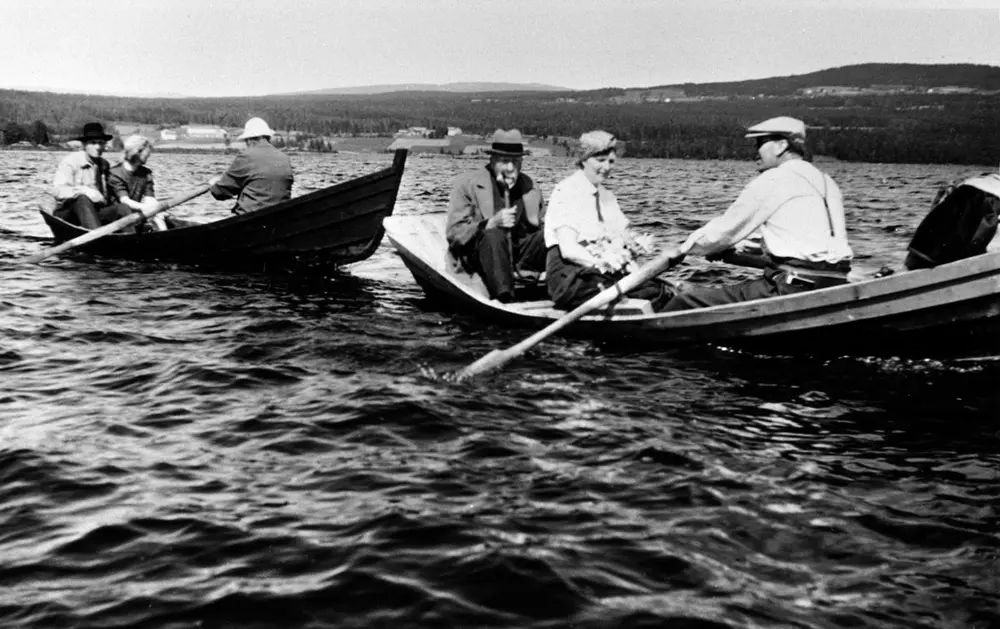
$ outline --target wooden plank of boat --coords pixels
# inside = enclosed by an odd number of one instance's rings
[[[845,353],[938,355],[943,353],[1000,352],[1000,253],[989,253],[933,268],[856,281],[845,285],[793,295],[674,313],[653,313],[633,299],[582,319],[569,328],[573,334],[614,339],[630,338],[670,345],[709,342],[784,350],[827,349]],[[391,218],[385,221],[388,238],[416,280],[428,294],[446,299],[450,305],[501,321],[528,327],[542,327],[565,313],[548,302],[504,303],[489,299],[481,279],[455,270],[449,262],[443,226],[444,214]]]
[[[392,165],[388,168],[309,193],[258,211],[211,222],[162,231],[137,234],[113,234],[82,246],[82,250],[98,256],[144,261],[160,261],[216,268],[269,271],[330,272],[343,265],[366,259],[376,251],[384,234],[383,221],[393,211],[404,169],[407,150],[395,151]],[[86,233],[84,229],[55,217],[50,212],[42,211],[42,215],[58,243]]]

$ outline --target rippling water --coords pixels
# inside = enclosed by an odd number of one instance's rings
[[[813,627],[978,628],[999,627],[1000,457],[996,363],[763,357],[712,346],[642,354],[579,340],[550,339],[494,376],[458,385],[421,378],[419,367],[451,371],[526,335],[457,314],[436,312],[385,242],[375,256],[326,281],[228,274],[71,256],[28,267],[15,262],[49,244],[47,230],[31,205],[49,203],[44,192],[59,153],[0,152],[0,370],[0,627],[262,627]],[[824,163],[845,191],[852,242],[867,265],[895,264],[938,185],[975,173],[959,167]],[[675,239],[725,207],[754,172],[750,163],[623,159],[612,186],[638,226]],[[396,212],[410,214],[444,209],[451,177],[481,161],[410,158]],[[389,155],[294,155],[297,194],[389,165]],[[192,187],[226,166],[225,156],[155,154],[152,163],[161,197]],[[745,272],[689,259],[676,276],[697,282],[741,278]],[[555,158],[526,161],[547,194],[572,164]],[[182,218],[224,217],[229,206],[201,197],[172,211]]]

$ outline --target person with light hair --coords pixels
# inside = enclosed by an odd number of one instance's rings
[[[666,309],[674,311],[740,302],[846,284],[853,254],[848,242],[842,193],[832,178],[812,165],[810,152],[806,143],[806,126],[801,120],[781,115],[749,127],[744,137],[755,140],[759,175],[749,182],[725,212],[692,233],[680,247],[681,254],[701,254],[710,259],[723,259],[726,254],[753,234],[759,233],[767,265],[761,277],[726,286],[698,288],[678,293]]]
[[[246,143],[246,150],[238,154],[224,174],[215,176],[209,181],[211,194],[218,200],[236,198],[237,202],[231,211],[238,215],[262,209],[290,199],[294,177],[290,158],[271,144],[271,138],[275,133],[262,118],[255,117],[248,120],[242,133],[238,138]]]
[[[544,238],[547,249],[546,276],[549,295],[558,308],[572,310],[635,270],[636,256],[652,252],[652,243],[633,233],[615,195],[605,185],[617,159],[617,139],[607,131],[595,130],[580,136],[575,172],[558,183],[552,193],[546,212]],[[652,278],[627,293],[628,297],[648,300],[654,310],[659,311],[668,304],[675,290],[661,278]]]
[[[155,208],[157,203],[152,172],[146,165],[152,151],[152,142],[142,135],[134,134],[125,139],[123,161],[112,167],[108,179],[109,196],[120,206],[119,215],[126,216],[131,212],[140,212]],[[152,224],[159,229],[167,229],[162,217],[157,215]]]

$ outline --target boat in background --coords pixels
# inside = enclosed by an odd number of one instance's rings
[[[376,251],[384,235],[383,220],[392,214],[405,166],[407,150],[397,150],[389,168],[318,190],[257,211],[203,224],[191,224],[167,230],[132,234],[112,234],[80,246],[80,250],[98,256],[140,261],[159,261],[220,269],[274,272],[330,273],[343,265],[364,260]],[[86,234],[87,230],[55,217],[48,210],[40,211],[58,243]]]
[[[1000,251],[967,258],[928,269],[900,272],[881,277],[855,275],[849,284],[796,294],[672,313],[654,313],[644,300],[625,299],[566,327],[566,334],[618,342],[635,341],[641,348],[651,343],[661,346],[707,343],[778,353],[855,354],[869,356],[972,357],[1000,355]],[[448,253],[444,230],[445,214],[386,218],[386,235],[420,287],[431,297],[442,300],[449,307],[503,323],[531,328],[542,328],[567,313],[546,300],[505,303],[490,299],[480,277],[455,270]]]

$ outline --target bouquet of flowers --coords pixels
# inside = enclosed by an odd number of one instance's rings
[[[654,252],[653,237],[649,234],[637,234],[627,231],[621,236],[613,238],[605,236],[598,240],[589,242],[586,246],[587,251],[598,260],[597,268],[603,273],[614,273],[627,274],[635,270],[635,261],[640,256]]]

